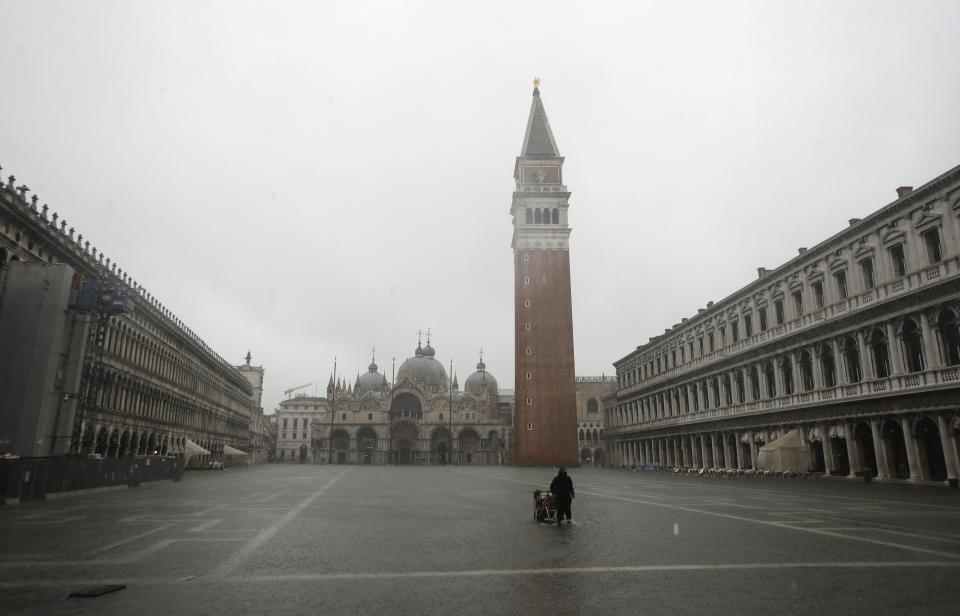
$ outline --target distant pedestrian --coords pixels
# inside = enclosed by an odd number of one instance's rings
[[[567,521],[572,523],[571,504],[575,495],[572,480],[568,475],[565,468],[561,466],[556,477],[552,481],[550,485],[550,491],[553,495],[557,512],[557,521],[558,527],[562,525],[565,517]]]

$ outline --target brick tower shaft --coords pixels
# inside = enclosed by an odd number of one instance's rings
[[[570,228],[567,221],[570,194],[563,183],[562,167],[564,159],[560,156],[540,97],[539,88],[535,88],[521,155],[517,157],[515,169],[516,186],[511,209],[514,229],[512,245],[515,263],[515,345],[516,393],[515,460],[518,465],[578,465],[576,403],[569,250]]]

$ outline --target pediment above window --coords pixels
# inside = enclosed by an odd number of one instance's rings
[[[893,228],[886,231],[881,237],[881,241],[884,246],[889,246],[898,243],[906,243],[906,235],[904,231],[898,228]]]
[[[922,211],[919,216],[914,222],[914,227],[919,230],[925,230],[934,226],[942,226],[942,215],[938,213],[934,213],[931,211]]]
[[[829,264],[829,268],[831,272],[835,272],[847,268],[847,259],[838,258],[830,261]]]
[[[874,246],[868,243],[861,243],[857,248],[854,253],[854,258],[858,260],[872,256],[874,250]]]

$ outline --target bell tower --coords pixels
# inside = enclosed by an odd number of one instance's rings
[[[539,80],[535,80],[531,107],[520,156],[516,158],[514,175],[516,186],[511,207],[515,277],[515,388],[516,395],[515,460],[518,465],[557,465],[578,466],[576,404],[569,251],[570,228],[568,224],[569,194],[563,180],[563,158],[559,153],[540,95]]]

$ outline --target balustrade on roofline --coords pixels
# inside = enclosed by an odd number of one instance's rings
[[[135,294],[142,302],[139,306],[148,306],[154,309],[158,318],[167,321],[196,344],[205,352],[223,366],[233,368],[231,364],[214,351],[195,333],[173,313],[127,273],[108,258],[80,234],[75,237],[75,227],[68,227],[67,219],[61,219],[56,211],[48,218],[49,205],[45,204],[38,209],[39,198],[35,194],[28,200],[29,187],[24,184],[16,186],[16,177],[10,174],[5,185],[0,180],[0,194],[5,193],[14,204],[33,215],[35,221],[52,229],[52,235],[47,236],[59,245],[60,249],[70,253],[104,277],[113,277],[120,283],[123,290]]]
[[[902,277],[880,284],[860,294],[852,295],[836,303],[760,332],[680,365],[661,372],[640,382],[618,390],[619,396],[628,396],[700,367],[705,366],[758,345],[803,331],[814,325],[818,326],[839,316],[844,316],[861,308],[939,283],[942,279],[956,277],[960,272],[960,256],[945,257],[940,263],[909,272]]]

